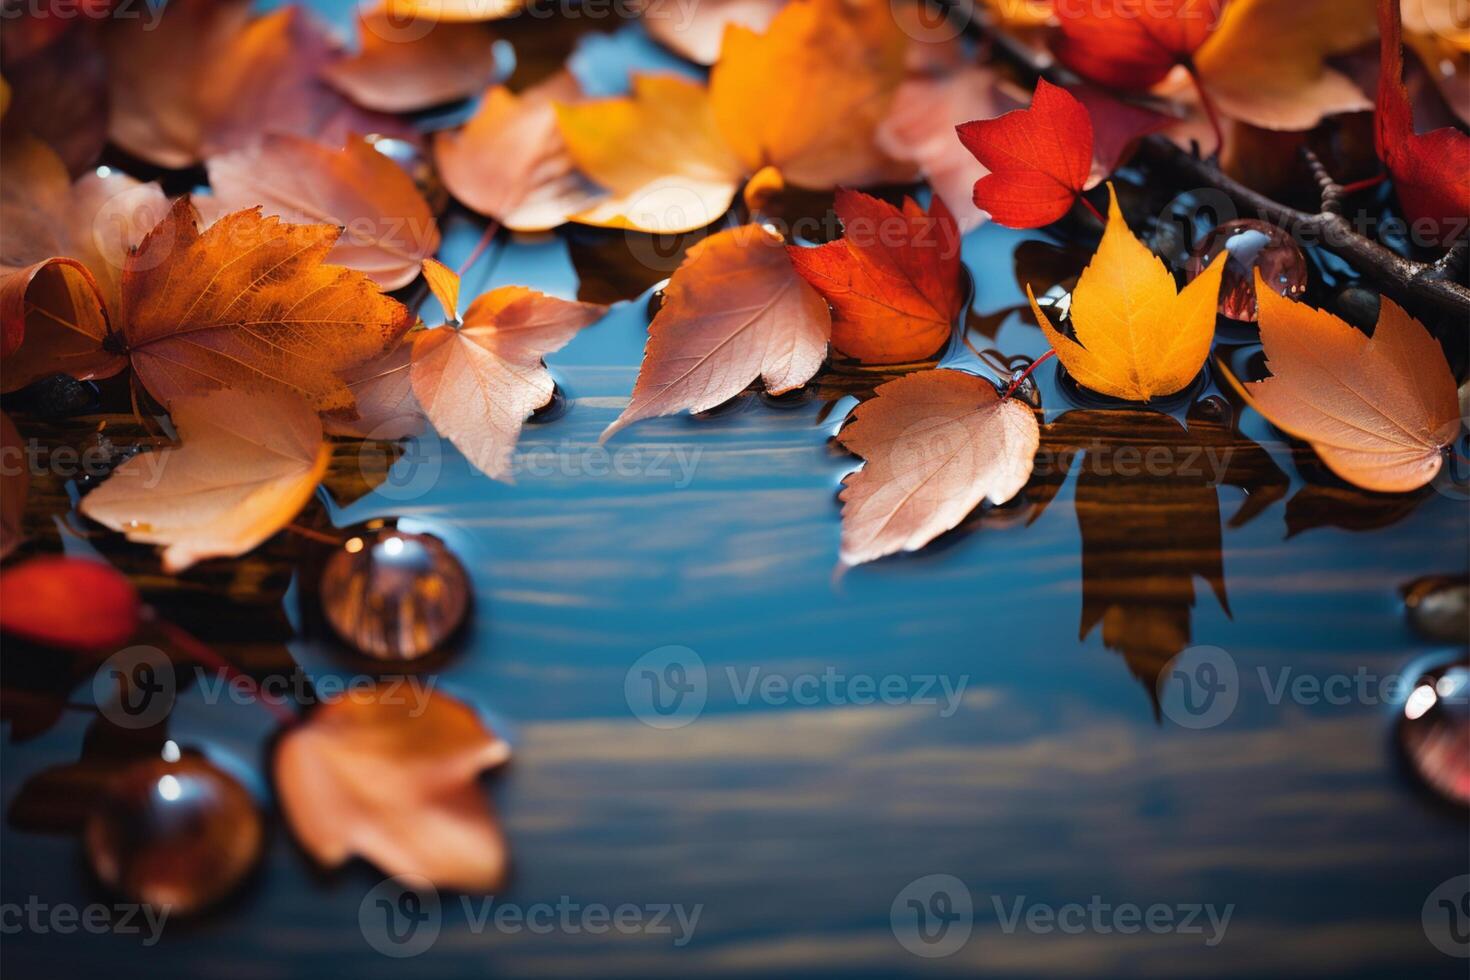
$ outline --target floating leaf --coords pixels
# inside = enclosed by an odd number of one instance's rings
[[[1071,314],[1076,340],[1059,333],[1038,303],[1029,283],[1026,289],[1037,321],[1068,372],[1085,387],[1116,398],[1141,401],[1180,391],[1196,377],[1209,353],[1214,335],[1220,286],[1227,256],[1223,253],[1180,292],[1164,263],[1130,232],[1111,186],[1108,221],[1099,248],[1072,295]]]
[[[1426,329],[1385,296],[1381,301],[1380,317],[1371,339],[1335,316],[1281,297],[1260,279],[1256,279],[1262,341],[1272,378],[1236,386],[1253,406],[1279,428],[1309,443],[1335,475],[1367,490],[1405,493],[1429,483],[1443,467],[1443,449],[1455,439],[1460,428],[1457,390],[1442,348]]]
[[[200,208],[208,217],[260,206],[263,213],[296,223],[336,225],[343,230],[327,258],[333,263],[364,272],[386,290],[404,286],[417,277],[423,260],[435,252],[441,239],[432,211],[407,172],[359,136],[350,137],[343,149],[332,149],[300,137],[273,134],[250,148],[209,158],[207,165],[213,196],[198,199]]]
[[[1221,0],[1091,0],[1087,2],[1063,2],[1054,8],[1062,30],[1054,49],[1059,60],[1083,77],[1113,88],[1142,91],[1163,80],[1175,65],[1187,63],[1214,30],[1220,18]]]
[[[746,225],[716,233],[692,246],[665,289],[663,304],[649,327],[649,338],[629,406],[602,434],[603,441],[634,421],[684,411],[704,411],[736,396],[759,377],[772,394],[792,390],[806,383],[821,366],[832,324],[825,301],[795,271],[782,239],[758,225]]]
[[[128,260],[122,288],[121,333],[137,375],[153,396],[168,406],[175,398],[228,387],[246,391],[283,390],[299,393],[321,411],[352,409],[352,395],[337,374],[385,355],[412,324],[412,315],[363,274],[323,263],[338,240],[338,228],[322,225],[296,225],[261,216],[257,208],[226,215],[201,234],[193,208],[182,198]]]
[[[310,498],[330,462],[330,448],[323,443],[320,419],[303,401],[289,394],[247,395],[238,391],[220,391],[200,397],[181,397],[172,405],[172,417],[183,445],[134,457],[117,468],[103,484],[83,499],[81,513],[136,541],[163,546],[164,570],[176,573],[207,557],[232,557],[251,550],[290,521]]]
[[[298,841],[318,862],[333,868],[358,855],[389,875],[420,875],[439,887],[468,891],[493,891],[504,881],[508,846],[476,778],[483,771],[503,764],[511,757],[509,745],[485,727],[470,708],[450,696],[421,688],[384,685],[327,703],[281,737],[276,751],[275,780],[284,814]]]
[[[593,205],[604,193],[578,172],[557,124],[556,103],[576,104],[582,97],[574,77],[563,71],[518,94],[501,85],[487,91],[478,109],[462,129],[437,133],[433,143],[434,157],[445,186],[457,200],[481,214],[495,219],[512,231],[544,231],[565,223],[572,215]]]
[[[578,331],[602,317],[606,307],[554,298],[523,287],[507,285],[477,298],[465,312],[462,325],[449,325],[419,333],[414,337],[410,375],[413,391],[428,418],[480,471],[493,478],[512,482],[511,457],[524,421],[553,398],[554,383],[541,358],[563,347]]]
[[[1041,437],[1033,409],[1017,399],[1002,399],[989,381],[961,371],[942,369],[914,373],[884,384],[855,410],[853,421],[838,434],[839,441],[866,460],[865,467],[844,479],[841,554],[844,564],[854,565],[898,552],[916,550],[957,525],[987,497],[995,503],[1007,502],[1027,484]]]
[[[0,630],[43,645],[88,652],[112,651],[126,643],[138,629],[141,605],[140,598],[128,578],[108,564],[91,560],[48,556],[29,559],[0,571]]]
[[[708,92],[700,83],[673,76],[635,75],[632,96],[557,105],[560,130],[573,159],[585,174],[609,191],[609,197],[572,217],[577,223],[661,233],[695,230],[713,222],[728,210],[743,176],[741,165],[716,127]]]
[[[798,272],[833,305],[832,346],[840,352],[869,363],[900,363],[932,356],[945,345],[965,297],[961,294],[959,230],[942,201],[936,198],[927,214],[910,199],[905,199],[902,210],[870,196],[846,189],[837,191],[834,208],[844,227],[844,238],[815,248],[791,247],[787,250]]]
[[[1042,79],[1038,81],[1031,106],[990,119],[968,122],[956,127],[960,141],[989,172],[973,186],[974,206],[990,214],[998,223],[1017,228],[1041,227],[1062,218],[1088,185],[1093,169],[1093,123],[1086,108],[1071,93]]]
[[[361,12],[358,18],[360,49],[356,55],[333,61],[322,70],[322,78],[362,107],[387,112],[409,112],[465,98],[487,86],[495,77],[496,67],[492,52],[493,37],[478,24],[438,23],[425,30],[422,24],[397,18],[382,8]]]
[[[1377,152],[1392,175],[1397,195],[1418,239],[1448,246],[1465,233],[1465,220],[1470,214],[1470,137],[1449,126],[1420,136],[1414,132],[1413,112],[1403,80],[1402,36],[1398,0],[1380,0],[1380,21],[1382,33],[1381,60],[1377,120]]]

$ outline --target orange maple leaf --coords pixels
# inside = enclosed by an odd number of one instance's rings
[[[561,300],[524,287],[506,285],[477,298],[465,312],[462,320],[414,336],[410,376],[413,392],[427,417],[480,471],[493,478],[512,482],[511,457],[524,421],[553,398],[554,383],[541,358],[565,345],[579,331],[602,317],[605,306]],[[449,316],[457,318],[458,278],[432,259],[426,265],[430,282]]]
[[[145,388],[167,407],[176,397],[225,388],[294,391],[322,411],[352,409],[352,394],[337,374],[387,354],[412,324],[414,316],[361,273],[323,263],[340,236],[333,226],[288,224],[252,209],[226,215],[200,234],[197,216],[187,199],[180,199],[126,261],[120,307],[114,314],[113,330]]]
[[[713,234],[691,247],[665,289],[663,303],[649,327],[649,337],[629,407],[601,434],[604,441],[633,421],[683,411],[704,411],[736,396],[759,377],[772,394],[792,390],[806,383],[822,365],[831,328],[828,307],[819,294],[796,273],[782,239],[758,225],[745,225]]]
[[[1214,335],[1219,292],[1227,256],[1221,255],[1180,292],[1164,263],[1130,232],[1110,184],[1109,217],[1099,249],[1073,291],[1070,311],[1075,341],[1057,330],[1039,304],[1029,283],[1026,290],[1038,323],[1068,372],[1081,384],[1104,395],[1140,402],[1181,390],[1196,377],[1209,354]]]
[[[448,695],[431,690],[420,703],[382,685],[332,701],[280,737],[275,756],[275,783],[286,820],[303,848],[326,867],[337,867],[353,856],[363,857],[389,875],[420,875],[438,887],[469,891],[492,891],[502,883],[507,869],[507,845],[499,824],[477,780],[481,772],[504,764],[511,756],[510,746],[485,726],[468,706]]]
[[[1334,474],[1362,488],[1382,492],[1408,492],[1427,484],[1440,472],[1445,448],[1456,438],[1460,428],[1457,389],[1442,347],[1426,329],[1387,297],[1382,298],[1379,319],[1371,339],[1337,317],[1280,296],[1263,282],[1258,271],[1255,285],[1259,306],[1261,337],[1271,378],[1243,385],[1226,371],[1226,376],[1250,403],[1277,427],[1309,443]]]
[[[837,351],[870,363],[900,363],[932,356],[945,345],[965,297],[961,294],[959,230],[941,199],[935,197],[927,214],[907,197],[902,210],[863,193],[843,189],[836,192],[835,209],[845,228],[842,239],[814,248],[787,247],[796,270],[833,305],[832,344]]]
[[[854,565],[898,552],[918,550],[942,533],[955,527],[986,498],[997,504],[1010,500],[1029,480],[1041,435],[1033,409],[1016,399],[1002,399],[991,382],[963,371],[941,369],[914,373],[879,386],[873,398],[860,404],[838,437],[845,447],[866,459],[866,466],[844,479],[841,557],[844,564]]]

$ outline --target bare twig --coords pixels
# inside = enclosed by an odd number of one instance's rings
[[[1302,243],[1320,246],[1343,258],[1365,278],[1406,305],[1426,309],[1463,332],[1470,326],[1470,289],[1461,281],[1466,260],[1466,240],[1461,238],[1445,257],[1432,265],[1403,257],[1357,231],[1343,215],[1327,207],[1334,202],[1339,208],[1343,190],[1321,169],[1332,186],[1323,188],[1323,209],[1314,215],[1286,206],[1244,185],[1224,173],[1215,163],[1199,159],[1161,136],[1149,136],[1142,142],[1141,157],[1146,164],[1169,172],[1195,187],[1212,189],[1228,196],[1236,206],[1286,230]],[[990,25],[984,28],[1000,51],[1026,70],[1060,84],[1072,80],[1065,77],[1052,60]]]

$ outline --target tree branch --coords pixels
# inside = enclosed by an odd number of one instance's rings
[[[1405,258],[1362,234],[1340,213],[1342,190],[1318,162],[1313,171],[1322,191],[1322,211],[1311,214],[1288,207],[1234,180],[1211,161],[1202,160],[1161,136],[1149,136],[1141,143],[1140,154],[1146,163],[1172,173],[1195,187],[1212,189],[1228,196],[1238,207],[1286,230],[1301,244],[1320,246],[1344,259],[1365,278],[1407,306],[1428,309],[1463,332],[1470,323],[1470,290],[1461,281],[1467,255],[1467,240],[1462,237],[1438,263],[1428,264]],[[1060,84],[1067,82],[1049,55],[1041,54],[990,24],[983,28],[1002,52],[1029,72]]]

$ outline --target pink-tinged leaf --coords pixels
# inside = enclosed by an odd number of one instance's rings
[[[843,503],[841,556],[843,564],[854,565],[899,552],[916,550],[957,525],[986,498],[997,504],[1010,500],[1029,480],[1041,434],[1032,408],[1017,399],[1002,400],[992,383],[964,372],[942,369],[913,373],[878,387],[873,398],[857,406],[853,420],[837,436],[843,445],[866,460],[864,467],[846,478],[840,498]]]
[[[524,421],[553,398],[554,383],[541,358],[563,347],[580,330],[601,318],[606,307],[557,299],[523,287],[507,285],[477,298],[465,312],[462,327],[446,326],[423,332],[414,337],[410,378],[414,394],[437,431],[451,441],[477,469],[492,478],[512,482],[512,455]]]
[[[737,396],[759,377],[772,394],[803,386],[822,365],[831,328],[827,306],[820,295],[796,273],[782,239],[759,226],[745,225],[714,234],[692,247],[666,287],[663,304],[650,326],[642,364],[629,406],[602,434],[603,441],[634,421],[684,411],[702,412]]]

